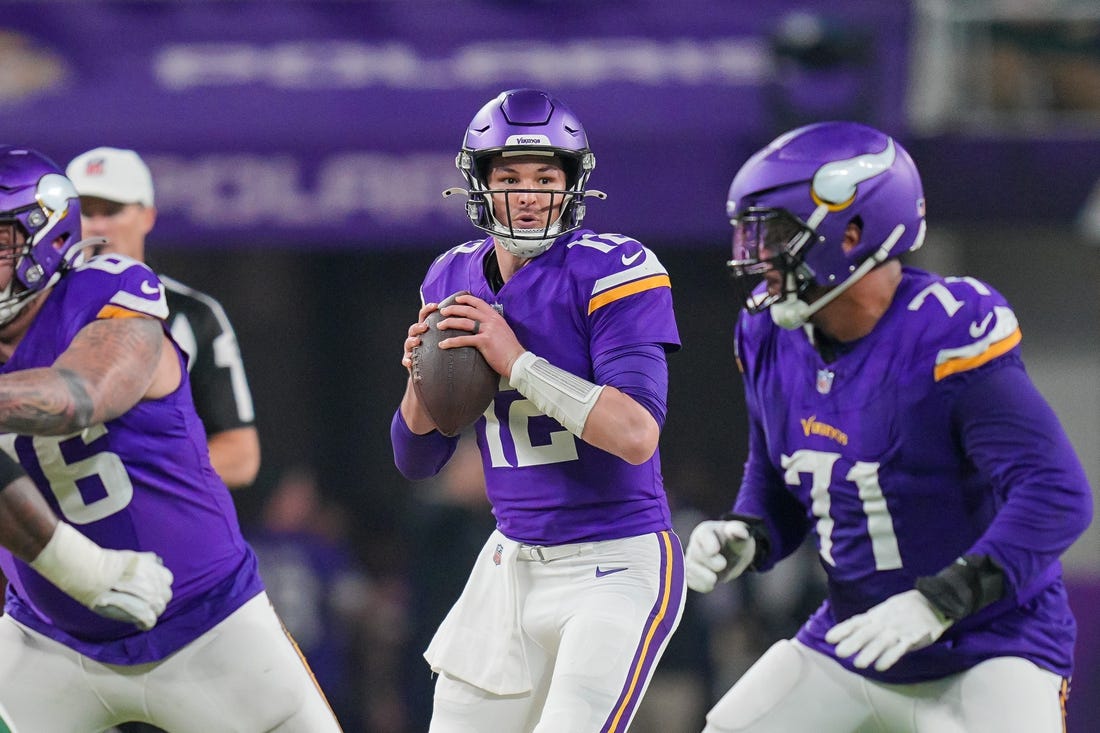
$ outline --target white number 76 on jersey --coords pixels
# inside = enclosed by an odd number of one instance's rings
[[[60,436],[32,436],[31,442],[42,473],[48,481],[50,489],[56,498],[62,515],[69,523],[81,525],[97,521],[124,509],[133,498],[134,488],[122,460],[117,454],[106,451],[97,451],[79,459],[67,460],[61,445],[69,441],[87,446],[107,434],[106,425],[98,424],[70,435]],[[2,434],[0,438],[0,448],[18,461],[18,456],[15,449],[16,434]],[[87,499],[79,486],[87,481],[96,486]]]

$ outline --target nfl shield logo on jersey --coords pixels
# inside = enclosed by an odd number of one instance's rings
[[[502,559],[503,547],[501,544],[497,544],[492,558],[495,565],[500,566]]]
[[[834,374],[831,370],[825,369],[819,369],[817,372],[816,385],[817,391],[822,395],[830,393],[833,384]]]

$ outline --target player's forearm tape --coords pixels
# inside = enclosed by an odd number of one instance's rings
[[[984,555],[965,555],[935,575],[917,578],[916,588],[940,611],[950,619],[959,620],[1001,599],[1004,594],[1004,572],[991,557]]]
[[[574,435],[581,437],[588,417],[604,387],[594,384],[571,373],[552,365],[546,360],[527,351],[518,357],[512,365],[510,383],[543,413],[557,420]]]
[[[90,604],[108,588],[108,581],[104,580],[100,568],[100,559],[104,552],[101,547],[65,522],[58,522],[53,535],[41,552],[29,565],[37,572],[72,597],[86,605]]]
[[[27,475],[20,464],[4,451],[0,450],[0,490],[6,487],[14,481]]]
[[[722,516],[722,520],[737,520],[745,523],[749,527],[749,531],[755,542],[755,551],[753,560],[746,569],[755,570],[768,558],[771,546],[770,538],[764,521],[760,517],[729,512]]]

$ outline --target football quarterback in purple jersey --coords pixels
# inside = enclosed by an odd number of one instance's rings
[[[411,370],[413,353],[437,304],[457,291],[470,291],[445,309],[439,327],[467,330],[470,334],[444,340],[441,347],[475,346],[502,378],[498,394],[475,426],[496,527],[477,559],[469,582],[424,655],[438,675],[431,730],[565,731],[625,731],[667,642],[679,622],[685,590],[680,545],[672,531],[657,447],[666,412],[667,378],[666,353],[680,348],[668,274],[654,253],[630,237],[582,229],[586,196],[604,196],[585,187],[596,162],[580,121],[562,101],[539,90],[515,88],[486,103],[469,125],[457,163],[469,187],[447,191],[467,195],[466,214],[488,236],[454,247],[437,258],[422,281],[420,311],[404,342],[404,365]],[[390,427],[396,463],[405,476],[416,480],[436,474],[454,452],[459,438],[443,437],[415,395],[410,383]]]
[[[837,122],[809,125],[784,134],[749,159],[732,181],[727,207],[734,229],[731,268],[747,299],[734,342],[749,412],[749,453],[742,482],[729,516],[700,523],[689,540],[686,563],[689,587],[703,593],[747,570],[765,572],[813,535],[828,584],[828,597],[795,636],[774,645],[709,713],[706,732],[810,730],[827,733],[879,730],[1061,732],[1065,689],[1072,669],[1075,629],[1058,558],[1087,527],[1092,513],[1091,491],[1081,465],[1056,416],[1025,373],[1019,347],[1021,331],[1009,303],[990,285],[970,277],[944,277],[900,264],[897,256],[920,247],[925,235],[924,197],[916,166],[897,140],[861,124]]]
[[[30,562],[2,551],[0,565],[9,581],[4,614],[0,621],[0,701],[16,726],[25,731],[98,731],[129,720],[149,722],[172,731],[251,730],[340,730],[266,599],[253,552],[242,539],[230,493],[211,467],[203,429],[191,400],[184,353],[167,333],[165,289],[149,268],[127,257],[105,254],[82,263],[79,201],[74,187],[46,157],[25,148],[0,147],[0,361],[0,423],[4,449],[19,462],[57,517],[61,543],[43,554],[78,555],[94,544],[162,560],[172,589],[164,611],[145,624],[85,601],[41,569],[42,557]],[[138,573],[128,584],[137,593],[154,594],[162,576]],[[83,570],[94,575],[102,570],[90,562]]]

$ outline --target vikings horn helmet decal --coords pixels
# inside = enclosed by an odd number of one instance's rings
[[[827,122],[804,126],[783,135],[750,158],[735,176],[728,195],[727,212],[734,228],[733,256],[728,264],[752,314],[769,309],[774,320],[784,328],[796,328],[884,260],[921,247],[925,232],[923,188],[914,162],[899,143],[878,130],[853,122]],[[844,246],[845,231],[850,223],[860,228],[860,241],[848,250]],[[779,281],[769,289],[761,282],[769,271],[779,274]]]
[[[896,158],[896,154],[893,140],[889,138],[887,148],[882,153],[861,155],[853,159],[830,162],[820,167],[814,176],[811,187],[811,195],[817,204],[826,206],[833,211],[837,211],[850,205],[855,198],[858,185],[863,182],[888,170]]]

